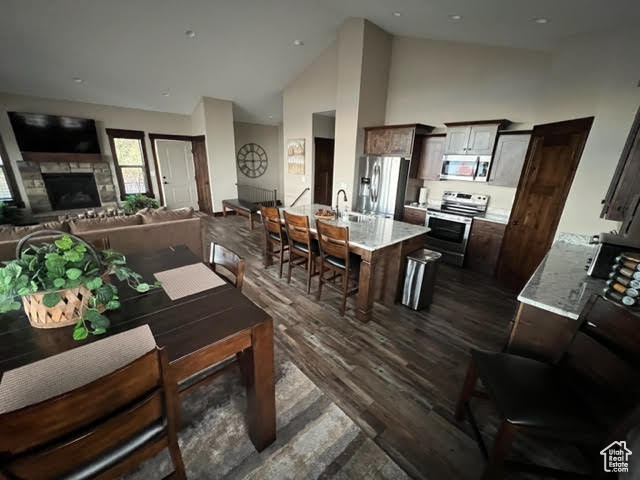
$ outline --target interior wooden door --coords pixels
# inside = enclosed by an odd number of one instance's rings
[[[209,175],[208,161],[206,152],[205,135],[192,137],[192,148],[195,172],[198,201],[200,211],[207,213],[213,213]]]
[[[174,209],[189,207],[197,207],[197,198],[194,165],[192,150],[192,143],[189,141],[177,140],[155,139],[155,148],[157,152],[162,180],[162,186],[167,207]]]
[[[314,203],[326,205],[332,205],[331,201],[334,161],[334,139],[314,137],[315,148],[314,169]]]
[[[533,273],[550,247],[589,132],[593,121],[593,117],[535,126],[532,135],[510,218],[505,234],[497,274],[498,279],[505,285],[515,290],[521,289]]]

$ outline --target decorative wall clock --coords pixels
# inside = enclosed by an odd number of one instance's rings
[[[252,178],[258,178],[266,172],[268,165],[268,158],[264,149],[259,145],[255,143],[247,143],[238,150],[237,157],[237,164],[240,171],[246,176]]]

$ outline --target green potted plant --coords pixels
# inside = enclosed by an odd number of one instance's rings
[[[16,207],[0,200],[0,225],[13,224],[20,219],[20,210]]]
[[[91,334],[104,334],[109,326],[109,320],[102,312],[118,309],[120,305],[117,287],[110,283],[110,275],[114,274],[118,279],[142,294],[159,285],[142,282],[142,276],[127,267],[125,255],[112,250],[97,251],[93,246],[76,236],[48,230],[31,233],[21,240],[17,249],[17,259],[9,262],[0,270],[0,313],[24,308],[32,326],[39,328],[52,328],[74,325],[73,338],[81,341]],[[29,239],[35,236],[61,234],[54,242],[28,246],[23,249]]]
[[[123,207],[126,214],[134,214],[140,210],[147,208],[152,209],[160,208],[158,201],[143,194],[135,194],[133,195],[128,195],[124,203]]]

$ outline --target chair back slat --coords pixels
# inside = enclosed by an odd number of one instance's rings
[[[155,391],[149,396],[105,422],[87,430],[72,438],[65,437],[63,441],[50,445],[38,451],[30,452],[18,457],[10,464],[9,468],[13,475],[19,478],[59,478],[68,473],[70,463],[77,465],[88,465],[96,458],[119,447],[123,443],[123,439],[129,439],[157,424],[154,428],[150,429],[150,435],[163,427],[162,421],[164,400],[160,391]]]
[[[154,349],[133,362],[106,376],[75,390],[24,408],[0,415],[0,452],[12,455],[18,455],[38,446],[45,445],[72,434],[109,416],[145,397],[162,386],[162,375],[159,357],[159,350]]]
[[[309,250],[311,243],[311,236],[309,224],[309,219],[307,215],[297,215],[289,213],[285,211],[284,213],[285,227],[289,241],[290,248],[293,248],[294,243],[303,243]]]
[[[210,263],[214,271],[222,275],[234,284],[238,288],[242,287],[245,263],[243,259],[236,253],[220,244],[216,244],[212,242],[210,248]],[[233,278],[229,277],[228,273],[232,274]]]
[[[280,214],[279,209],[274,207],[267,207],[261,206],[261,212],[263,224],[267,234],[272,233],[276,234],[282,239],[282,226]]]
[[[573,340],[561,360],[560,365],[572,387],[579,392],[582,399],[595,416],[605,425],[610,426],[619,420],[622,416],[640,403],[640,372],[638,332],[640,325],[640,317],[627,309],[597,295],[590,300],[579,320],[581,324]]]
[[[349,228],[336,226],[317,220],[316,223],[318,235],[318,240],[321,254],[324,256],[328,255],[342,259],[348,262],[349,258]]]

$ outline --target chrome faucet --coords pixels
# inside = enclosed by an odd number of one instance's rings
[[[340,189],[337,193],[336,198],[336,219],[340,219],[339,204],[339,200],[340,194],[342,191],[344,202],[348,202],[346,192],[344,189]]]

